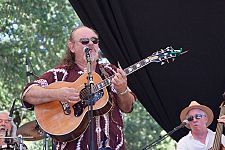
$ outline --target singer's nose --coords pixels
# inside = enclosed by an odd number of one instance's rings
[[[192,121],[195,122],[198,120],[198,118],[197,120],[194,116]]]

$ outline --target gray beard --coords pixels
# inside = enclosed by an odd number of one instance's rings
[[[6,135],[6,131],[4,130],[0,130],[0,137],[5,137]]]

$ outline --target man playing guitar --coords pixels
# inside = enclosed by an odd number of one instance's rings
[[[93,75],[93,81],[100,76],[104,78],[108,76],[114,75],[111,81],[106,80],[111,86],[102,90],[98,91],[94,97],[96,100],[93,109],[96,109],[95,113],[97,114],[94,118],[94,139],[95,149],[105,148],[110,149],[118,149],[120,150],[125,149],[123,129],[122,112],[132,112],[132,106],[136,99],[136,97],[130,90],[127,85],[127,78],[125,73],[121,68],[117,68],[113,65],[101,65],[97,63],[99,56],[99,41],[97,33],[93,30],[85,26],[80,26],[72,31],[67,43],[67,51],[65,56],[60,65],[46,72],[38,79],[28,84],[23,93],[23,99],[24,103],[27,107],[32,109],[34,107],[36,117],[40,127],[55,138],[56,140],[55,144],[57,149],[66,149],[71,150],[80,149],[84,150],[88,149],[88,130],[85,125],[90,121],[82,121],[87,120],[85,112],[87,108],[85,102],[81,100],[84,86],[87,81],[87,77],[85,73],[87,69],[87,61],[85,58],[85,53],[84,49],[88,48],[90,52],[91,68]],[[105,104],[108,108],[106,109],[102,109]],[[53,123],[46,124],[50,119]],[[66,81],[64,82],[58,82],[60,81]]]

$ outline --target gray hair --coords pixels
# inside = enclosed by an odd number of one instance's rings
[[[11,127],[11,132],[9,136],[14,137],[16,137],[17,128],[14,122],[13,123],[13,118],[8,115],[10,115],[8,111],[0,111],[0,114],[7,114],[8,117],[10,121]]]

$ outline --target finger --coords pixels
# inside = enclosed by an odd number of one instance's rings
[[[79,96],[71,96],[67,99],[70,101],[79,101]]]
[[[114,74],[116,75],[112,78],[117,81],[118,81],[120,77],[119,76],[118,74]]]
[[[124,70],[119,68],[118,67],[117,72],[122,75],[123,78],[127,76]]]
[[[113,85],[118,86],[119,86],[124,82],[121,82],[121,80],[117,78],[114,78],[112,81]]]
[[[225,115],[223,115],[218,118],[222,118],[225,119]]]
[[[117,73],[115,77],[117,77],[117,79],[120,79],[118,80],[123,79],[122,75],[119,73]]]
[[[112,80],[112,84],[114,85],[118,85],[118,80],[114,78]]]
[[[225,123],[225,120],[223,119],[217,119],[219,123],[220,122]]]

